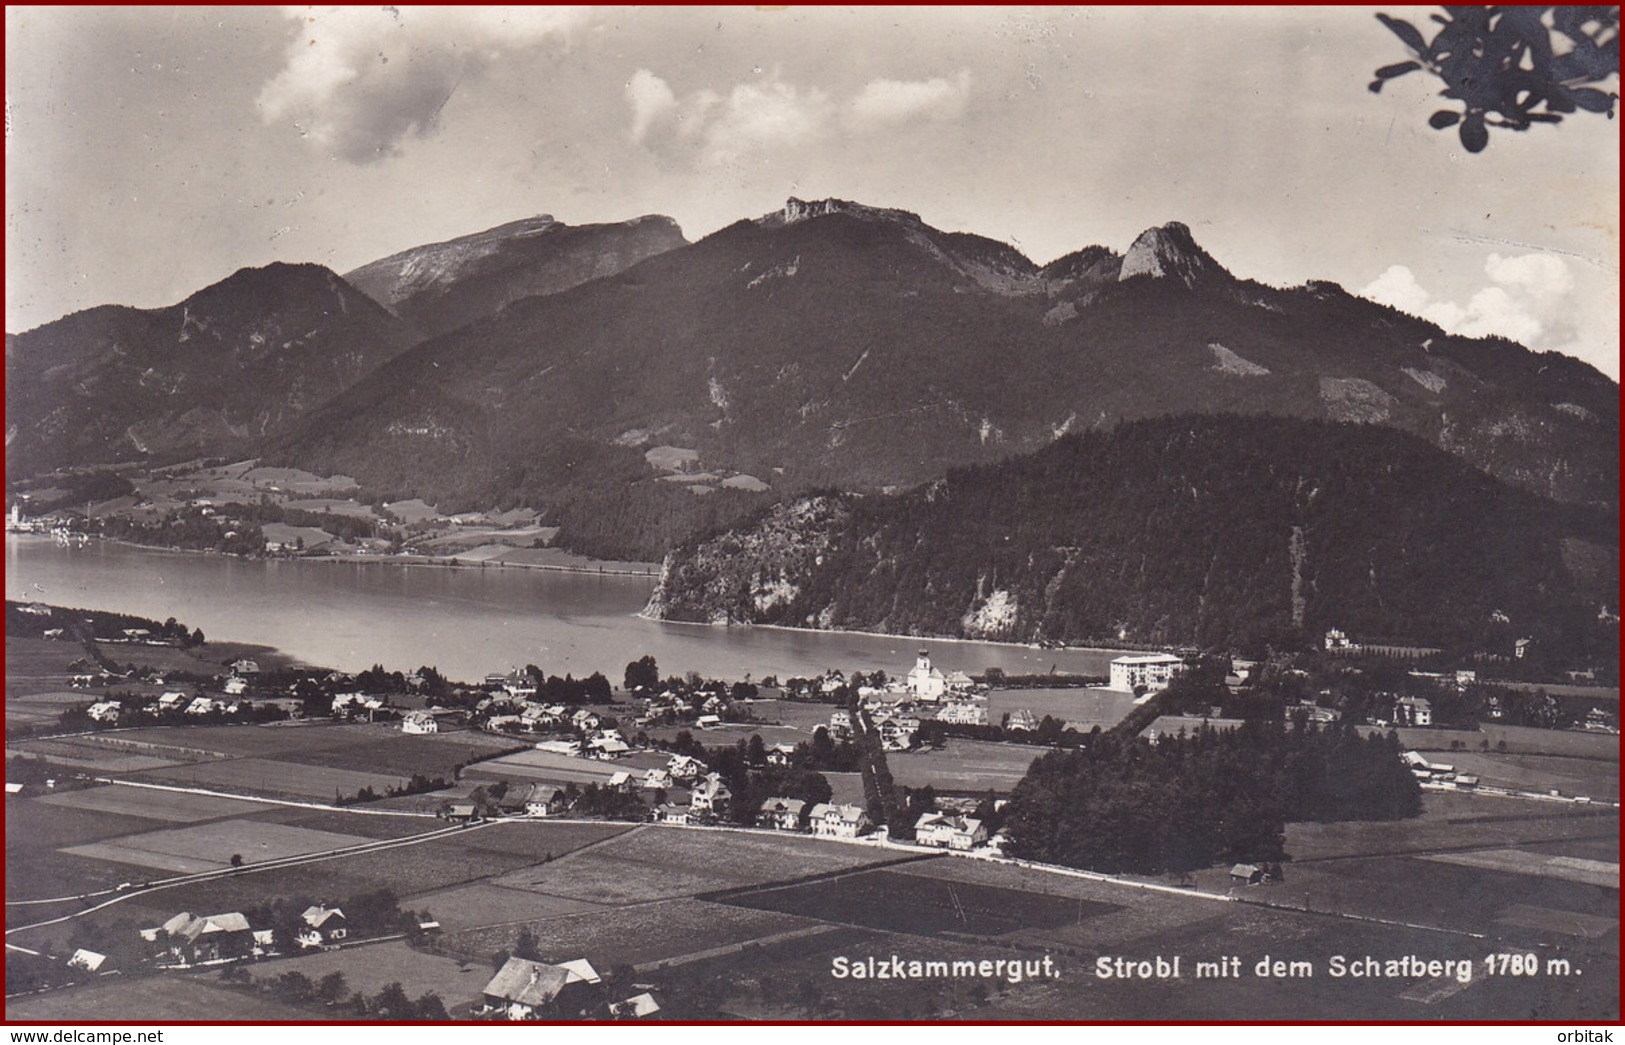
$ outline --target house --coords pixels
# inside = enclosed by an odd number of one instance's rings
[[[571,740],[550,740],[538,742],[534,746],[535,750],[570,756],[578,756],[581,752],[581,746],[579,742]]]
[[[108,956],[81,948],[76,950],[66,963],[69,967],[82,969],[89,972],[97,972],[106,961]]]
[[[799,831],[801,817],[805,804],[804,800],[778,797],[765,799],[756,818],[757,826],[786,831]]]
[[[434,716],[425,711],[411,711],[401,721],[401,732],[408,734],[432,734],[439,732],[439,723]]]
[[[872,825],[864,809],[855,805],[839,805],[820,802],[811,809],[810,820],[814,835],[821,837],[842,838],[850,839],[856,838],[870,829]]]
[[[1256,864],[1244,863],[1238,863],[1230,870],[1229,875],[1233,883],[1238,884],[1252,885],[1261,883],[1265,876],[1264,870]]]
[[[234,912],[209,916],[195,916],[188,912],[181,912],[167,921],[157,930],[145,930],[142,937],[166,944],[172,956],[187,965],[234,959],[248,955],[253,947],[252,931],[244,915]]]
[[[118,703],[110,700],[91,704],[86,713],[93,721],[109,723],[116,723],[122,712],[122,706]]]
[[[731,797],[731,792],[718,774],[713,773],[695,783],[691,797],[691,809],[696,812],[703,812],[717,814],[724,812]]]
[[[186,693],[177,691],[164,692],[157,701],[160,711],[178,710],[184,705],[189,702],[190,698]]]
[[[1401,721],[1405,724],[1416,726],[1431,726],[1433,722],[1431,703],[1424,698],[1414,697],[1403,697],[1398,702],[1398,714]]]
[[[482,990],[485,1011],[503,1010],[509,1020],[522,1020],[556,1011],[557,998],[570,978],[570,973],[563,967],[511,956]]]
[[[948,692],[968,692],[975,688],[975,682],[969,675],[960,670],[955,670],[948,673],[945,677],[945,684]]]
[[[766,760],[769,765],[780,766],[788,766],[795,751],[795,746],[781,743],[776,745],[766,753]]]
[[[968,851],[984,843],[987,838],[987,831],[981,821],[973,818],[937,813],[922,814],[915,824],[915,839],[920,844],[962,851]]]
[[[612,1007],[612,1012],[618,1019],[657,1019],[662,1007],[651,993],[645,992],[625,999]]]
[[[695,724],[698,729],[711,729],[720,728],[722,724],[722,719],[717,714],[703,714],[696,719]]]
[[[705,764],[690,756],[678,754],[671,757],[668,761],[666,768],[674,780],[692,780],[706,772]]]
[[[853,728],[851,713],[847,710],[841,709],[832,712],[829,722],[829,730],[833,739],[840,739],[850,736]]]
[[[584,731],[596,730],[601,723],[600,715],[585,709],[577,710],[571,717],[570,721],[572,728]]]
[[[560,788],[550,785],[537,783],[532,785],[524,801],[524,813],[530,817],[546,817],[557,811],[562,800],[562,792]]]
[[[529,674],[515,671],[504,676],[499,687],[510,696],[515,699],[523,700],[533,696],[538,692],[534,679]]]
[[[937,721],[949,724],[983,726],[988,724],[987,707],[964,701],[955,701],[943,705],[937,715]]]
[[[234,696],[241,695],[246,691],[247,685],[247,680],[241,677],[233,675],[225,680],[221,688],[225,694]]]
[[[634,786],[631,772],[622,770],[615,772],[609,779],[606,786],[613,789],[622,790],[631,790]]]
[[[473,802],[456,802],[450,804],[445,815],[447,819],[454,820],[471,821],[477,817],[477,811]]]
[[[220,708],[219,704],[209,698],[200,696],[194,699],[187,707],[184,713],[188,715],[205,715]]]
[[[240,675],[253,674],[259,673],[260,669],[256,661],[246,658],[241,658],[230,665],[231,670],[236,674]]]
[[[1039,723],[1032,710],[1021,708],[1008,714],[1004,729],[1011,731],[1023,731],[1032,732],[1037,730]]]
[[[348,936],[347,920],[341,909],[312,904],[302,913],[301,919],[304,924],[296,933],[295,939],[301,948],[312,948],[329,946]]]
[[[674,781],[671,773],[667,770],[656,767],[648,769],[644,774],[641,786],[647,790],[666,789],[672,787]]]
[[[910,670],[905,678],[905,686],[914,699],[934,701],[941,699],[947,688],[946,678],[940,670],[932,665],[928,651],[922,649],[918,654],[915,666]]]
[[[1514,645],[1514,655],[1515,659],[1524,659],[1527,655],[1533,643],[1534,639],[1525,637],[1515,640]]]
[[[677,825],[687,825],[690,821],[690,807],[669,802],[656,806],[654,812],[654,820],[659,823]]]
[[[608,760],[616,758],[629,752],[630,748],[625,742],[619,739],[600,737],[590,741],[587,746],[587,757]]]
[[[1142,687],[1148,692],[1156,692],[1166,688],[1169,682],[1184,666],[1182,658],[1170,654],[1122,656],[1113,660],[1110,665],[1110,678],[1109,689],[1122,692],[1133,692]]]
[[[1324,638],[1324,647],[1328,652],[1345,653],[1356,653],[1360,651],[1360,646],[1349,639],[1345,632],[1340,629],[1332,628],[1327,631]]]

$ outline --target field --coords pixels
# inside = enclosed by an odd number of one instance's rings
[[[231,866],[233,856],[241,856],[246,862],[254,863],[359,845],[368,839],[280,824],[238,819],[153,831],[65,849],[71,855],[110,860],[176,874],[190,874]]]
[[[1026,927],[1047,928],[1083,920],[1117,909],[1115,905],[1050,896],[990,885],[958,884],[890,868],[865,871],[780,888],[744,890],[721,898],[725,903],[791,913],[864,928],[929,936],[946,933],[997,936]]]
[[[1479,731],[1420,728],[1403,728],[1396,730],[1405,747],[1427,752],[1449,752],[1452,741],[1459,741],[1468,751],[1477,751],[1486,740],[1490,749],[1497,749],[1503,741],[1509,754],[1545,754],[1604,760],[1619,761],[1621,738],[1617,735],[1567,730],[1552,730],[1527,727],[1484,724]],[[1445,758],[1435,761],[1449,761]]]
[[[368,946],[362,950],[333,951],[266,961],[250,966],[255,981],[267,981],[294,970],[316,981],[333,972],[342,972],[349,990],[373,995],[389,984],[399,982],[409,998],[415,999],[429,992],[438,994],[449,1011],[480,1002],[484,985],[490,980],[493,970],[489,960],[465,961],[415,950],[401,940]]]
[[[580,785],[591,783],[604,784],[618,771],[640,772],[653,765],[665,765],[666,757],[639,756],[613,761],[601,761],[529,749],[517,753],[484,761],[467,769],[464,775],[471,779],[554,783],[559,784],[576,783]]]
[[[194,822],[228,816],[239,816],[276,807],[248,800],[115,785],[107,785],[45,796],[32,800],[43,806],[99,811],[126,817],[146,818],[172,822]],[[8,806],[8,822],[12,810]]]
[[[1458,751],[1435,756],[1434,761],[1443,761],[1455,767],[1458,772],[1478,775],[1484,784],[1519,790],[1542,792],[1557,789],[1565,795],[1582,795],[1598,799],[1617,800],[1619,796],[1619,761],[1555,755],[1467,752]]]
[[[939,791],[960,791],[979,792],[987,790],[1008,791],[1024,776],[1032,761],[1048,749],[1039,746],[1007,744],[951,738],[942,750],[908,754],[892,753],[887,756],[887,762],[896,783],[916,788],[929,784]]]
[[[602,909],[600,905],[524,890],[508,888],[483,882],[456,886],[412,897],[408,903],[414,909],[428,909],[447,933],[503,923],[542,921],[560,916]]]
[[[629,904],[810,875],[900,859],[895,853],[856,846],[831,845],[802,836],[780,837],[745,832],[703,831],[644,826],[589,850],[549,864],[529,867],[495,880],[498,884],[598,903]]]
[[[146,977],[111,977],[59,991],[7,999],[5,1009],[6,1021],[44,1021],[78,1025],[90,1021],[128,1023],[133,1020],[167,1023],[202,1020],[211,1022],[226,1019],[254,1023],[329,1019],[320,1008],[296,1008],[259,995],[220,986],[215,982],[217,974],[165,974],[160,985]]]
[[[994,690],[988,694],[989,723],[997,725],[1005,714],[1024,708],[1029,710],[1040,720],[1047,715],[1064,722],[1078,724],[1082,733],[1096,725],[1109,730],[1134,708],[1134,694],[1098,688],[1039,688]]]

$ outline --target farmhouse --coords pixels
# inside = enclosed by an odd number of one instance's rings
[[[799,831],[801,817],[805,804],[804,800],[779,797],[765,799],[756,818],[757,826],[785,831]]]
[[[596,713],[583,709],[574,713],[570,719],[571,726],[575,729],[585,731],[596,730],[601,723],[601,719]]]
[[[158,706],[161,711],[177,710],[190,701],[188,695],[183,692],[173,691],[163,693],[158,700]]]
[[[79,968],[91,972],[97,972],[107,960],[107,956],[81,947],[75,951],[66,964],[70,967]]]
[[[614,773],[609,779],[606,786],[613,789],[622,790],[630,790],[634,787],[632,779],[632,774],[628,771],[622,770]]]
[[[122,711],[122,707],[119,703],[111,701],[103,701],[91,705],[87,710],[87,715],[94,721],[112,723],[117,722]]]
[[[185,714],[197,716],[204,715],[221,708],[220,704],[206,697],[199,697],[194,699],[185,710]]]
[[[781,743],[766,751],[766,760],[769,765],[780,766],[788,766],[795,751],[795,747],[789,744]]]
[[[644,789],[653,790],[670,788],[673,784],[673,774],[668,770],[655,767],[647,770],[644,775],[642,785]]]
[[[587,757],[605,760],[611,760],[625,754],[630,751],[630,747],[621,739],[614,737],[605,737],[601,736],[590,741],[587,746]]]
[[[1110,665],[1110,689],[1122,692],[1133,692],[1142,687],[1149,692],[1156,692],[1166,688],[1169,682],[1183,667],[1182,658],[1169,654],[1153,654],[1149,655],[1134,655],[1115,658]]]
[[[920,844],[962,851],[967,851],[984,843],[988,837],[985,827],[978,819],[935,813],[921,815],[915,825],[915,838]]]
[[[695,724],[698,729],[711,729],[720,728],[722,724],[722,720],[719,715],[713,714],[703,714],[696,719]]]
[[[538,783],[532,785],[524,801],[524,813],[530,817],[546,817],[557,811],[562,803],[562,790],[556,786]]]
[[[572,981],[573,972],[563,966],[546,964],[518,957],[510,957],[483,989],[485,1011],[503,1010],[509,1020],[522,1020],[561,1013],[560,996]],[[574,982],[582,982],[577,975]]]
[[[348,936],[347,920],[341,909],[312,904],[302,913],[301,919],[304,924],[296,934],[295,939],[301,948],[325,947]]]
[[[662,1008],[652,993],[646,992],[624,999],[613,1007],[614,1016],[624,1019],[648,1019],[657,1018]]]
[[[690,807],[676,803],[668,802],[656,806],[654,810],[654,820],[659,823],[678,825],[687,825],[690,821]]]
[[[814,806],[809,817],[814,834],[821,837],[844,838],[848,839],[857,838],[872,826],[865,810],[855,805],[839,805],[827,803],[821,803]]]
[[[242,695],[246,691],[247,685],[247,680],[241,677],[233,675],[224,680],[222,687],[223,694],[234,696]]]
[[[156,929],[142,930],[141,935],[146,941],[164,943],[172,957],[185,964],[196,964],[234,959],[249,954],[253,946],[252,932],[245,916],[237,912],[206,916],[195,916],[188,912],[181,912]]]
[[[434,716],[425,711],[414,711],[408,713],[401,721],[401,729],[404,734],[431,734],[439,732],[439,724]]]

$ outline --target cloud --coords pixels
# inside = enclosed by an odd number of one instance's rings
[[[1393,265],[1359,292],[1362,296],[1431,321],[1449,333],[1467,337],[1502,336],[1534,348],[1550,348],[1573,338],[1574,279],[1564,259],[1551,254],[1531,254],[1507,257],[1491,253],[1483,268],[1491,284],[1474,291],[1465,303],[1434,297],[1405,265]]]
[[[707,87],[680,99],[666,81],[648,69],[639,69],[626,84],[626,97],[632,109],[631,139],[658,153],[685,155],[700,170],[735,165],[760,154],[818,143],[841,131],[854,135],[878,133],[908,122],[955,120],[963,114],[971,85],[968,71],[951,79],[940,77],[922,81],[873,80],[844,102],[837,102],[827,91],[785,83],[774,74],[760,81],[737,84],[724,96]]]
[[[701,161],[706,166],[724,166],[739,162],[755,152],[805,145],[823,138],[830,127],[833,109],[826,94],[816,89],[804,90],[773,80],[764,84],[742,84],[735,87],[716,110],[716,116],[704,128]]]
[[[626,95],[633,109],[633,121],[630,138],[635,142],[642,142],[652,125],[664,121],[677,111],[678,105],[676,96],[667,82],[648,70],[640,68],[626,84]]]
[[[300,23],[301,31],[289,46],[284,66],[261,90],[257,102],[263,121],[292,120],[313,140],[355,163],[375,162],[396,152],[401,141],[409,135],[426,136],[434,130],[441,111],[459,87],[477,78],[506,55],[525,52],[550,41],[563,40],[589,20],[589,9],[576,7],[344,8],[285,8],[287,15]]]
[[[854,129],[869,130],[917,120],[946,121],[959,118],[963,113],[970,89],[970,74],[963,70],[952,82],[940,77],[922,81],[902,81],[879,79],[869,82],[847,106],[846,123]]]

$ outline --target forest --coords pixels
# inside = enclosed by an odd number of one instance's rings
[[[1105,733],[1079,750],[1054,751],[1037,759],[1012,793],[1006,821],[1011,856],[1102,872],[1153,874],[1193,871],[1221,862],[1286,860],[1284,825],[1289,821],[1400,820],[1420,813],[1420,787],[1402,762],[1396,734],[1364,736],[1349,728],[1317,730],[1300,722],[1291,725],[1254,719],[1229,732],[1203,727],[1151,740]]]

